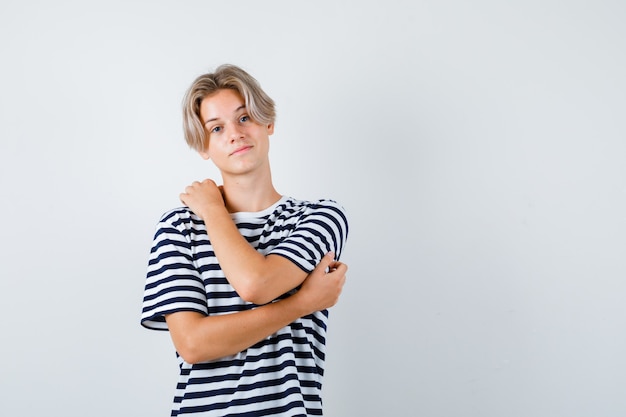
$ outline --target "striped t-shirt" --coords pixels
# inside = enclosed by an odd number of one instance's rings
[[[324,310],[299,319],[244,351],[220,359],[193,365],[187,363],[177,354],[180,366],[180,372],[171,415],[233,416],[299,416],[322,415],[321,390],[325,356],[325,342],[328,312]],[[226,314],[251,309],[256,306],[241,299],[226,279],[210,244],[203,221],[187,208],[178,208],[165,213],[159,221],[151,249],[145,286],[141,324],[149,329],[168,330],[164,315],[180,311],[193,311],[208,315]],[[235,212],[232,217],[240,232],[255,249],[265,255],[277,254],[288,258],[306,272],[311,272],[326,252],[334,251],[338,260],[346,241],[348,225],[344,209],[333,200],[303,201],[283,196],[278,202],[262,212]]]

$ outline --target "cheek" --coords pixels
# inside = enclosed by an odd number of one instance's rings
[[[203,158],[208,160],[209,159],[213,160],[218,159],[219,159],[221,153],[219,147],[219,141],[213,140],[209,140],[206,147],[205,151],[202,154]]]

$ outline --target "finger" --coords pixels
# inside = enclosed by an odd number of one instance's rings
[[[329,252],[320,259],[319,263],[316,265],[314,271],[316,271],[321,272],[325,274],[329,266],[333,261],[333,256],[331,252]]]
[[[339,265],[337,265],[336,270],[340,272],[345,275],[348,270],[348,266],[347,265],[343,263],[339,263]]]
[[[327,252],[322,258],[318,264],[315,269],[320,269],[324,271],[334,262],[334,253],[332,252]]]
[[[336,261],[332,261],[328,267],[335,271],[340,270],[345,274],[348,269],[348,265],[347,265],[342,262]]]
[[[329,267],[337,269],[335,268],[339,267],[342,263],[341,262],[333,260],[329,266]]]

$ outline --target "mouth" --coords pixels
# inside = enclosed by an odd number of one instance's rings
[[[232,156],[242,154],[246,152],[253,147],[251,146],[243,146],[239,148],[238,148],[229,155]]]

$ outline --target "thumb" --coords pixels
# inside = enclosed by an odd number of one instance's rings
[[[325,270],[330,267],[330,266],[334,261],[334,257],[335,255],[333,251],[326,253],[322,258],[316,268],[320,268],[324,270]]]

